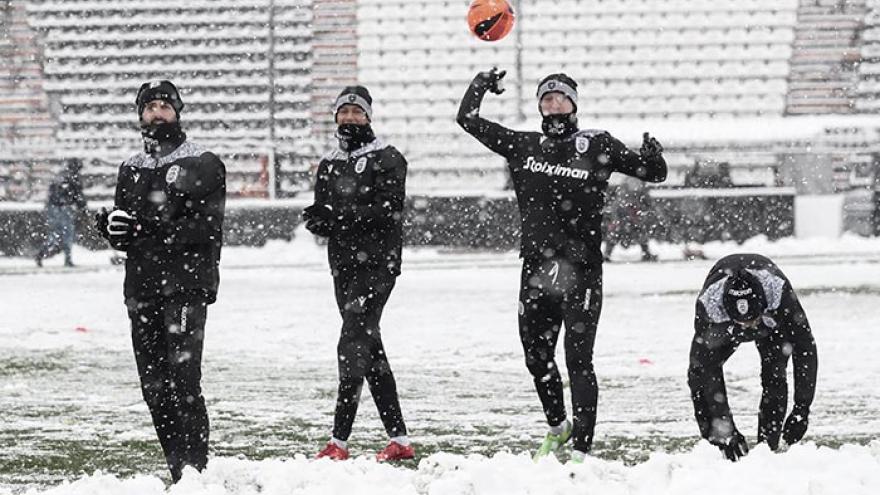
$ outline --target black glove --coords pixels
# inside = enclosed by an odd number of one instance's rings
[[[482,80],[487,86],[489,91],[495,94],[502,94],[505,90],[502,81],[506,74],[506,70],[499,71],[497,67],[493,67],[490,71],[483,71],[478,74],[478,78]]]
[[[110,239],[116,239],[116,240],[128,238],[134,233],[135,218],[126,211],[117,209],[107,215],[107,224],[106,231]]]
[[[302,217],[306,222],[306,229],[316,235],[323,237],[329,237],[332,233],[334,229],[336,220],[331,208],[327,205],[316,203],[304,209]]]
[[[108,217],[109,213],[106,209],[102,207],[94,216],[94,224],[95,228],[99,233],[102,237],[107,238],[109,234],[108,233]]]
[[[746,439],[739,431],[734,428],[731,435],[729,437],[722,439],[710,439],[709,442],[718,447],[724,454],[726,458],[732,461],[736,461],[747,454],[749,450],[749,447]]]
[[[648,132],[644,132],[643,135],[643,142],[640,149],[640,155],[647,159],[656,159],[662,157],[663,148],[661,144],[654,138],[650,136]]]
[[[335,222],[336,218],[334,214],[331,206],[319,203],[316,203],[305,208],[302,215],[304,220],[308,221],[311,220],[321,220],[327,222]]]
[[[807,431],[808,425],[808,417],[809,413],[806,408],[795,406],[785,422],[782,435],[783,439],[787,444],[791,445],[801,440]]]
[[[317,219],[311,219],[306,222],[306,229],[310,231],[314,235],[322,237],[330,237],[333,231],[332,225],[325,221]]]

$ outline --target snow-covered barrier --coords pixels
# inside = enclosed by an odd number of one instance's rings
[[[300,215],[303,206],[298,203],[244,200],[228,202],[224,225],[225,245],[262,245],[269,239],[291,239],[296,226],[301,222]],[[43,206],[39,204],[13,204],[0,206],[0,255],[32,255],[44,241],[47,232],[47,226]],[[90,211],[77,217],[77,243],[91,249],[102,249],[108,246],[93,227],[94,215],[101,206],[90,205]],[[110,204],[103,205],[109,208]]]
[[[707,242],[715,240],[735,240],[740,242],[758,235],[765,235],[771,240],[794,235],[794,190],[787,188],[665,189],[651,189],[651,210],[643,217],[649,237],[667,242]],[[484,195],[462,196],[451,195],[445,196],[434,195],[412,199],[407,216],[408,227],[406,231],[408,244],[503,249],[514,249],[519,243],[519,218],[516,201],[511,193],[500,193],[493,196]]]
[[[703,190],[685,189],[652,191],[653,206],[647,229],[651,238],[670,242],[728,240],[742,241],[757,235],[766,235],[770,240],[794,235],[794,192],[783,188],[733,188],[724,190]],[[508,191],[494,194],[452,195],[415,195],[408,198],[405,220],[406,244],[488,249],[516,249],[519,237],[519,217],[515,198]],[[226,245],[262,245],[269,239],[290,239],[301,218],[301,210],[311,202],[311,197],[305,197],[286,200],[241,199],[228,201],[224,225]],[[46,234],[46,226],[42,204],[4,204],[0,211],[0,253],[7,255],[30,255],[41,244]],[[78,243],[89,248],[102,248],[106,245],[91,225],[93,214],[79,217]],[[103,204],[90,205],[93,211]]]

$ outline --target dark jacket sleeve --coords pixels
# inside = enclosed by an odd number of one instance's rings
[[[481,117],[479,113],[480,107],[488,87],[484,81],[478,75],[471,83],[461,101],[457,117],[457,123],[467,132],[476,138],[485,146],[494,152],[507,158],[514,150],[517,132]]]
[[[123,163],[119,168],[114,197],[114,205],[112,210],[127,210],[127,202],[126,197],[130,183],[129,172]],[[107,240],[114,249],[121,251],[127,251],[131,239],[127,237],[111,237],[106,230],[99,233]]]
[[[378,168],[374,187],[375,193],[370,204],[363,205],[349,204],[342,204],[332,205],[342,221],[350,225],[354,225],[362,229],[368,229],[375,226],[386,225],[400,218],[404,209],[405,195],[405,184],[407,169],[407,162],[401,153],[393,148],[387,148],[378,161]],[[316,198],[320,192],[316,187]]]
[[[711,441],[722,441],[729,436],[735,427],[727,398],[726,388],[723,372],[723,365],[737,347],[727,336],[726,325],[711,323],[701,302],[697,302],[695,321],[694,320],[695,331],[690,350],[688,374],[688,383],[694,408],[695,417],[702,437]]]
[[[225,165],[214,153],[204,153],[199,159],[195,173],[190,173],[180,179],[177,188],[186,195],[187,205],[180,216],[170,219],[164,230],[170,237],[170,242],[185,244],[205,244],[222,242],[222,230],[225,208],[226,185],[225,178]]]
[[[785,326],[791,338],[794,382],[794,407],[808,412],[813,401],[816,387],[818,362],[816,345],[807,316],[790,284],[787,281],[783,294],[783,301],[777,313]]]
[[[668,172],[666,163],[662,156],[652,159],[647,159],[629,149],[620,141],[607,133],[607,146],[610,156],[610,162],[614,171],[643,180],[644,181],[657,183],[665,181]]]
[[[328,192],[328,174],[327,169],[329,165],[329,160],[323,158],[319,163],[318,167],[316,171],[316,176],[314,188],[314,200],[313,205],[330,205],[330,198]]]

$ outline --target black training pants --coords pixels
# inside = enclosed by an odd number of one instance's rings
[[[207,463],[209,424],[205,403],[201,390],[201,362],[206,318],[207,302],[204,297],[182,295],[127,302],[131,322],[133,345],[143,397],[149,408],[156,431],[174,481],[179,480],[184,466],[191,466],[202,471]]]
[[[586,453],[591,449],[596,419],[598,387],[592,361],[594,344],[602,303],[602,266],[571,262],[560,258],[545,259],[526,259],[523,263],[521,282],[519,312],[519,329],[527,366],[532,376],[549,425],[557,425],[566,419],[562,380],[555,361],[556,344],[563,322],[566,329],[564,344],[566,363],[570,379],[573,409],[573,447]]]
[[[383,309],[395,284],[396,276],[387,269],[376,267],[342,267],[334,273],[334,282],[336,299],[343,322],[337,349],[338,356],[339,384],[333,432],[333,436],[341,440],[348,440],[357,411],[364,379],[366,379],[386,431],[390,437],[406,435],[406,430],[399,402],[395,380],[383,347],[379,324]]]

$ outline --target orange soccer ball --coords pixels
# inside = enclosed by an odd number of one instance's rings
[[[471,32],[480,39],[486,41],[496,41],[505,37],[512,29],[514,24],[515,16],[513,9],[507,0],[474,0],[471,4],[468,13],[468,22]]]

